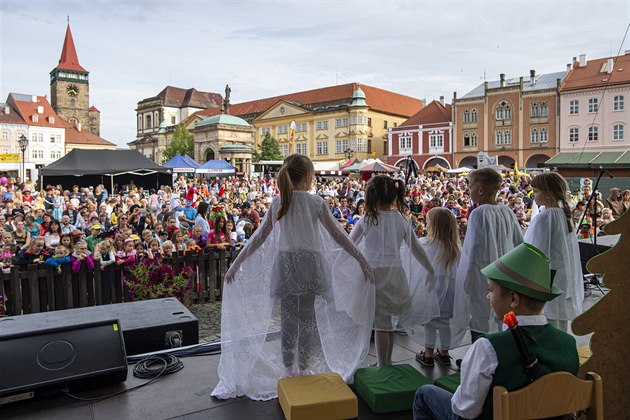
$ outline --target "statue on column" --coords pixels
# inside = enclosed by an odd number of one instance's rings
[[[229,85],[230,84],[226,84],[225,91],[225,96],[223,102],[223,108],[222,110],[224,114],[229,114],[229,109],[231,105],[230,103],[230,99],[231,89]]]

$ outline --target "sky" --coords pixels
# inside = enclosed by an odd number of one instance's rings
[[[104,1],[0,0],[0,103],[11,93],[50,95],[49,72],[58,64],[66,29],[68,14],[80,64],[90,72],[90,104],[101,110],[101,136],[123,147],[136,137],[136,106],[140,100],[154,96],[168,85],[224,94],[225,84],[231,86],[231,103],[236,103],[345,83],[356,82],[431,101],[443,95],[449,103],[455,91],[459,98],[486,79],[497,81],[501,72],[509,78],[529,75],[530,68],[538,74],[563,71],[573,57],[585,53],[590,59],[612,56],[630,49],[630,36],[622,43],[629,21],[630,1],[571,1],[535,0],[525,1],[346,1],[342,0],[292,1],[176,1]]]

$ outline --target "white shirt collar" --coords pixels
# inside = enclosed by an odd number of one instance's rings
[[[537,315],[532,315],[528,316],[524,315],[517,315],[517,319],[519,326],[539,326],[546,325],[548,322],[546,316],[542,314]],[[507,331],[507,325],[503,324],[503,331]]]

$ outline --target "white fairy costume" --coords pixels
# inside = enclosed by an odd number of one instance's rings
[[[521,228],[513,211],[507,206],[503,204],[491,205],[484,204],[474,209],[469,216],[467,229],[456,277],[455,300],[453,322],[460,327],[469,329],[476,332],[485,333],[498,331],[498,323],[489,303],[486,298],[488,291],[487,278],[479,271],[523,242]],[[452,345],[458,345],[454,337]]]
[[[211,395],[224,399],[245,395],[254,400],[268,400],[277,397],[277,381],[291,370],[301,373],[314,373],[338,372],[347,382],[351,380],[356,369],[361,366],[368,351],[374,312],[374,284],[366,279],[357,260],[366,261],[334,218],[323,199],[304,191],[294,191],[288,211],[278,222],[276,217],[281,197],[275,197],[261,224],[230,269],[229,274],[234,270],[234,282],[224,285],[221,325],[222,352],[218,370],[220,381]],[[333,270],[332,264],[339,256],[347,261],[341,269]]]
[[[428,287],[429,277],[433,275],[433,270],[427,256],[418,241],[411,224],[399,211],[379,211],[377,225],[363,217],[355,225],[349,237],[357,243],[358,248],[362,251],[370,265],[374,269],[376,290],[374,328],[383,331],[392,331],[427,322],[438,313],[437,297],[435,291],[429,292]]]
[[[546,303],[544,313],[548,319],[569,321],[582,313],[582,304],[584,297],[583,279],[579,249],[576,233],[567,231],[567,219],[563,209],[559,208],[545,208],[531,222],[525,233],[524,241],[535,246],[544,252],[550,259],[550,269],[555,271],[555,276],[552,284],[565,291],[562,295]]]

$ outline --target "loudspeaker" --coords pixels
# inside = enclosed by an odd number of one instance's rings
[[[5,318],[0,324],[0,405],[11,402],[58,393],[64,390],[72,392],[90,388],[124,382],[127,378],[127,367],[125,347],[118,320],[101,321],[39,330],[35,329],[3,334],[4,324],[11,323],[11,318]]]

